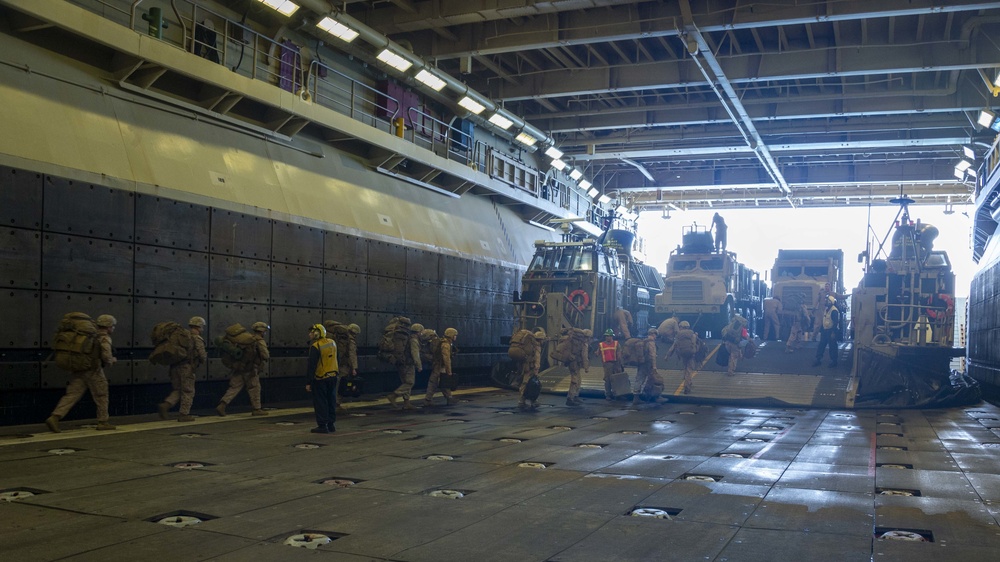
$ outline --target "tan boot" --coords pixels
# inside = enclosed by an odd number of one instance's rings
[[[49,430],[54,433],[58,433],[61,432],[59,425],[60,416],[55,415],[51,415],[44,421]]]
[[[215,409],[219,416],[225,417],[226,415],[226,408],[227,404],[224,402],[220,402],[216,407]]]
[[[409,399],[404,399],[404,401],[402,405],[402,409],[405,410],[415,410],[419,408],[415,406],[410,402],[410,400]]]
[[[160,419],[167,419],[167,415],[170,409],[171,405],[165,402],[161,402],[158,406],[158,412]]]
[[[177,422],[190,422],[195,421],[196,417],[189,415],[182,415],[178,418]]]
[[[255,409],[253,410],[252,411],[252,416],[265,416],[269,415],[268,412],[262,409]]]
[[[98,422],[96,429],[100,431],[103,430],[116,430],[117,428],[116,426],[111,424],[107,421],[102,422]]]
[[[398,396],[395,392],[390,392],[386,397],[390,405],[398,409],[397,402],[396,403]]]

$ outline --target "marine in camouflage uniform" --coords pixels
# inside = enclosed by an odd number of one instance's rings
[[[693,389],[693,375],[696,368],[696,362],[695,357],[699,347],[699,339],[696,333],[690,329],[690,325],[686,320],[679,324],[679,330],[676,335],[674,342],[669,349],[664,359],[669,359],[670,356],[676,353],[678,357],[684,366],[684,373],[683,394],[689,394]]]
[[[338,388],[336,396],[336,407],[337,413],[346,413],[346,411],[342,406],[342,396],[340,392],[340,381],[342,377],[356,377],[358,372],[357,343],[356,338],[360,331],[360,326],[352,323],[348,327],[349,337],[347,345],[343,350],[338,344],[338,362],[341,368],[337,383]],[[332,327],[326,323],[323,324],[328,330],[328,334],[332,333]]]
[[[747,326],[747,320],[737,313],[733,318],[729,325],[723,331],[723,338],[726,349],[729,353],[729,357],[727,371],[727,376],[734,376],[737,365],[739,360],[742,355],[742,351],[740,344],[743,338],[743,331]]]
[[[97,333],[96,339],[100,349],[100,364],[97,368],[86,371],[73,372],[65,393],[45,422],[48,428],[53,432],[57,433],[61,431],[58,423],[84,395],[89,388],[95,404],[97,412],[97,430],[113,430],[117,427],[109,423],[109,398],[108,383],[103,368],[112,366],[118,360],[113,356],[111,334],[114,330],[117,322],[113,316],[105,314],[100,316],[96,319]]]
[[[524,394],[527,384],[533,376],[537,376],[540,368],[542,343],[546,338],[546,334],[543,328],[539,328],[535,333],[526,335],[524,339],[526,346],[530,352],[530,356],[520,362],[521,378],[521,382],[519,386],[519,398],[518,407],[521,409],[534,409],[538,407],[538,400],[530,401],[525,399]]]
[[[269,328],[265,322],[256,322],[252,326],[257,358],[252,369],[248,371],[233,370],[230,377],[229,387],[215,409],[220,416],[226,416],[226,407],[239,393],[245,386],[252,408],[252,415],[257,416],[269,415],[262,409],[261,396],[260,374],[263,369],[263,364],[268,361],[270,357],[268,348],[264,337]]]
[[[440,383],[441,376],[446,374],[449,378],[454,376],[452,368],[452,348],[458,334],[457,330],[453,328],[447,328],[434,354],[432,371],[428,383],[424,406],[429,407],[433,406],[433,397],[437,390]],[[448,405],[456,404],[458,400],[453,397],[451,388],[441,387],[441,393],[446,399]]]
[[[640,396],[643,390],[646,385],[653,384],[660,381],[656,363],[657,355],[656,343],[658,332],[654,327],[647,330],[647,336],[644,342],[645,349],[643,359],[637,367],[637,374],[633,390],[633,406],[638,406],[641,400]]]
[[[166,419],[170,409],[179,402],[180,404],[178,422],[184,422],[194,421],[194,417],[190,415],[190,411],[195,393],[195,371],[203,365],[207,359],[204,341],[200,335],[206,324],[204,318],[195,316],[189,320],[189,329],[194,348],[192,357],[169,367],[172,391],[158,406],[158,412],[161,419]]]
[[[589,373],[589,341],[593,334],[591,330],[585,328],[584,332],[585,340],[578,349],[574,348],[572,358],[566,365],[570,374],[570,383],[567,395],[566,405],[575,407],[583,405],[583,400],[579,398],[579,394],[582,381],[581,368],[585,371]],[[574,346],[578,345],[578,339],[570,337]]]
[[[400,383],[399,387],[387,395],[388,402],[394,407],[402,409],[417,409],[410,401],[412,388],[415,382],[416,372],[423,369],[418,338],[419,333],[424,330],[424,326],[415,322],[410,328],[403,360],[397,367]],[[402,398],[404,403],[397,405],[397,398]]]

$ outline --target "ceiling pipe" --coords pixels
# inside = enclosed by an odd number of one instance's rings
[[[390,49],[404,58],[414,66],[406,72],[416,73],[421,69],[427,69],[444,81],[448,89],[459,96],[466,96],[486,108],[483,113],[499,113],[513,123],[509,129],[505,131],[513,137],[519,132],[524,132],[535,138],[539,144],[555,145],[555,141],[549,135],[527,122],[522,118],[509,112],[495,104],[492,100],[473,90],[447,73],[430,66],[420,57],[341,10],[333,7],[324,0],[295,0],[303,7],[322,17],[329,16],[358,32],[360,38],[377,49]],[[489,117],[480,117],[485,123]]]

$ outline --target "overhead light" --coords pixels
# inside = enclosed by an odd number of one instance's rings
[[[402,72],[404,72],[412,66],[412,63],[400,55],[385,47],[377,56],[377,59]]]
[[[555,159],[560,159],[564,153],[553,146],[546,149],[545,154],[549,157]]]
[[[522,131],[516,136],[515,140],[527,146],[532,147],[537,143],[537,139],[531,135],[527,133]]]
[[[436,91],[443,89],[446,84],[441,78],[426,69],[421,69],[415,76],[416,80],[422,83]]]
[[[499,113],[495,113],[487,120],[491,123],[504,130],[506,130],[512,126],[513,122]]]
[[[962,159],[955,167],[956,169],[964,172],[965,171],[971,167],[971,162],[968,162],[970,161]]]
[[[583,173],[578,169],[574,168],[569,174],[571,179],[575,181],[580,179],[583,175]]]
[[[588,197],[593,198],[600,194],[599,190],[595,188],[591,188],[587,193]],[[583,187],[582,184],[581,187]]]
[[[358,32],[334,19],[329,17],[326,17],[316,24],[317,27],[330,34],[348,43],[351,42],[359,36]]]
[[[977,174],[975,170],[970,168],[971,169],[966,170],[966,174],[970,177],[972,178],[976,178],[977,176]]]
[[[995,80],[994,81],[994,86],[999,87],[1000,87],[1000,72],[998,72],[998,74]]]
[[[628,209],[624,204],[620,205],[616,208],[616,212],[621,215],[624,215],[628,213]]]
[[[561,171],[565,169],[568,165],[566,163],[559,159],[555,159],[551,161],[551,166]]]
[[[485,106],[480,104],[468,96],[464,96],[460,101],[459,99],[458,105],[466,109],[472,113],[477,115],[485,110]]]
[[[601,195],[599,199],[598,198],[599,203],[603,204],[607,204],[611,202],[611,198],[608,195],[604,194],[606,195]]]
[[[954,175],[957,179],[962,180],[964,179],[965,173],[964,171],[960,170],[956,167],[954,170]]]
[[[977,122],[981,127],[987,128],[991,127],[997,115],[992,111],[988,109],[982,109],[978,117]]]
[[[586,190],[592,187],[592,183],[585,179],[581,181],[578,184],[580,188]],[[591,195],[592,198],[595,195]]]
[[[295,3],[289,0],[259,0],[257,1],[273,9],[286,16],[290,16],[298,10],[299,6]]]
[[[964,157],[970,160],[974,160],[975,158],[975,153],[973,149],[971,147],[967,146],[962,146]]]

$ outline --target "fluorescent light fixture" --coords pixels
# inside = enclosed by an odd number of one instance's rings
[[[599,190],[595,188],[591,188],[587,193],[588,197],[593,198],[600,194]]]
[[[616,212],[621,215],[624,215],[628,213],[628,208],[624,205],[620,205],[616,208]]]
[[[575,181],[579,180],[583,175],[583,173],[579,170],[575,168],[569,173],[571,179]]]
[[[568,165],[566,163],[559,159],[555,159],[551,161],[551,166],[561,171],[565,169]]]
[[[556,159],[560,159],[564,153],[553,146],[545,149],[545,155],[551,158]]]
[[[962,146],[964,157],[970,160],[974,160],[975,158],[975,153],[973,149],[971,147],[967,146]]]
[[[975,170],[970,168],[971,169],[966,170],[967,175],[972,178],[976,178],[977,176],[977,174]]]
[[[985,128],[989,128],[993,123],[997,115],[992,111],[988,109],[981,110],[976,123]]]
[[[955,167],[956,169],[964,172],[965,171],[971,167],[971,162],[968,162],[970,161],[962,159]]]
[[[298,10],[299,6],[295,3],[289,0],[259,0],[257,1],[273,9],[286,16],[290,16]]]
[[[426,69],[422,69],[415,75],[415,79],[436,91],[440,91],[446,85],[445,81]]]
[[[513,123],[510,119],[508,119],[499,113],[495,113],[487,120],[491,123],[504,130],[510,128]]]
[[[528,224],[544,229],[548,231],[553,232],[555,231],[555,228],[549,226],[544,224],[542,224],[532,220],[528,220]]]
[[[353,29],[329,17],[324,17],[316,26],[320,29],[348,43],[349,43],[358,37],[359,33]]]
[[[599,203],[606,205],[610,203],[611,202],[611,198],[609,196],[605,194],[606,195],[601,195],[599,199],[598,198]]]
[[[580,188],[586,190],[591,188],[592,184],[592,183],[587,180],[583,180],[578,183]],[[593,197],[593,195],[590,196]]]
[[[998,74],[995,80],[994,81],[994,86],[999,87],[1000,87],[1000,72],[998,72]]]
[[[515,139],[517,141],[529,147],[534,147],[538,140],[529,134],[524,132],[520,132]]]
[[[954,176],[959,180],[963,180],[965,175],[964,171],[960,170],[956,167],[954,170]]]
[[[469,97],[466,96],[459,100],[458,105],[466,109],[472,113],[477,115],[485,110],[485,107]]]
[[[413,64],[400,55],[385,47],[377,56],[377,59],[402,72],[406,72]]]

